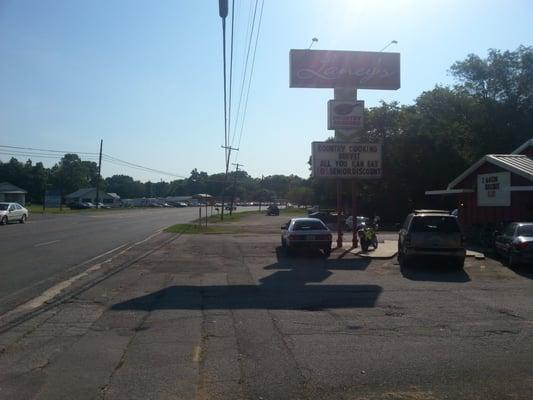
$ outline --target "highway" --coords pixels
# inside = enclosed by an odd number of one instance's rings
[[[105,253],[115,250],[144,239],[150,235],[173,224],[190,222],[198,217],[198,207],[182,208],[118,210],[94,212],[82,212],[70,214],[31,214],[25,226],[18,223],[0,226],[0,315],[20,304],[38,295],[45,289],[79,271],[74,267]],[[251,210],[256,208],[243,208],[243,210]]]

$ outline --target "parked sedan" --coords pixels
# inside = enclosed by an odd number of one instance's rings
[[[17,221],[21,223],[25,223],[29,214],[27,209],[17,203],[0,202],[0,225],[4,225],[10,222]]]
[[[513,267],[519,264],[528,264],[533,265],[533,223],[525,223],[515,222],[506,226],[502,233],[496,236],[495,241],[495,249],[497,254],[505,258],[508,262],[509,266]]]
[[[320,220],[315,218],[293,218],[286,224],[281,227],[281,241],[282,247],[286,249],[288,253],[291,253],[294,249],[301,248],[322,250],[325,256],[329,256],[331,252],[332,234],[328,227]]]

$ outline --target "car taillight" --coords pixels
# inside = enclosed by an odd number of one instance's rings
[[[529,243],[527,242],[518,242],[514,244],[515,249],[519,250],[523,250],[528,248],[529,247]]]
[[[330,240],[332,239],[332,235],[328,234],[324,235],[319,235],[317,236],[317,240]]]

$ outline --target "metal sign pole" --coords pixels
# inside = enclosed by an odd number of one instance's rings
[[[342,215],[341,217],[342,211],[342,180],[338,178],[337,183],[337,248],[341,248],[343,244],[343,238]]]
[[[357,198],[356,185],[356,181],[354,178],[351,183],[352,187],[352,241],[352,245],[354,248],[358,246],[357,227]]]

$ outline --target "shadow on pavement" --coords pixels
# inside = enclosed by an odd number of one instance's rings
[[[283,248],[280,246],[276,248],[277,263],[266,266],[265,269],[285,269],[289,268],[294,269],[306,268],[304,269],[321,268],[327,270],[365,270],[372,261],[368,259],[350,257],[346,257],[353,254],[348,250],[334,250],[328,259],[318,250],[300,250],[289,256]]]
[[[188,309],[281,309],[314,311],[331,308],[373,308],[383,288],[376,285],[359,285],[341,284],[319,285],[332,274],[331,269],[364,269],[369,264],[369,260],[345,259],[326,259],[320,256],[310,257],[286,257],[278,251],[278,262],[264,267],[265,270],[274,269],[283,269],[261,279],[258,285],[249,285],[171,286],[150,294],[113,305],[111,309],[116,311],[127,310]]]
[[[403,266],[400,266],[400,272],[405,278],[416,281],[454,282],[461,283],[465,283],[471,281],[470,277],[466,271],[462,269],[459,269],[452,263],[442,260],[429,258],[412,261],[407,267]]]
[[[533,264],[528,264],[530,265],[525,264],[513,266],[513,267],[509,266],[507,260],[503,256],[499,255],[494,252],[486,252],[485,257],[490,259],[500,264],[502,268],[507,268],[516,274],[529,279],[533,279]]]

